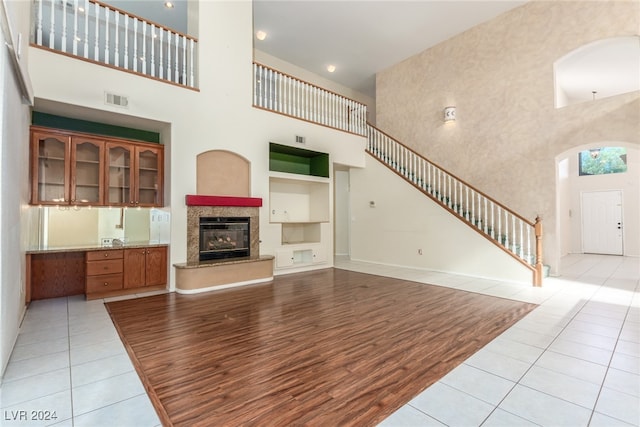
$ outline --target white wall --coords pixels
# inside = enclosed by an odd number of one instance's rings
[[[472,276],[524,283],[531,285],[533,276],[531,271],[435,203],[375,159],[368,157],[365,169],[350,169],[351,236],[351,259],[393,265],[405,266]],[[374,201],[375,207],[369,205]]]
[[[25,248],[27,244],[27,235],[24,231],[30,218],[25,212],[28,194],[28,133],[29,109],[22,101],[18,80],[10,61],[9,52],[5,45],[7,41],[2,30],[0,37],[0,126],[2,130],[0,134],[0,182],[2,190],[0,196],[0,280],[0,374],[3,374],[17,336],[19,325],[25,310]],[[8,17],[15,37],[22,32],[23,43],[28,39],[29,17],[29,2],[8,2]]]
[[[350,209],[349,204],[350,200],[349,175],[349,171],[339,170],[334,170],[334,196],[335,200],[334,227],[335,255],[350,255]]]
[[[623,194],[623,255],[640,257],[640,149],[634,144],[612,141],[603,141],[578,147],[562,154],[559,158],[559,165],[566,169],[566,178],[560,181],[558,187],[559,196],[558,208],[559,225],[563,228],[560,232],[563,239],[561,246],[564,250],[563,255],[567,253],[582,253],[581,204],[581,193],[590,191],[621,190]],[[578,165],[578,153],[583,150],[604,146],[617,147],[625,147],[627,151],[627,165],[628,169],[626,173],[589,176],[579,176]]]
[[[186,217],[185,194],[196,194],[196,155],[212,149],[225,149],[235,152],[251,161],[251,175],[252,197],[263,197],[265,204],[261,210],[261,254],[272,254],[282,237],[268,221],[268,142],[275,142],[294,145],[295,135],[306,136],[305,148],[330,153],[330,161],[352,166],[363,166],[365,138],[363,138],[251,107],[253,82],[252,9],[251,2],[204,1],[199,4],[199,69],[200,91],[193,91],[91,64],[35,48],[30,48],[30,62],[34,91],[41,104],[53,106],[60,115],[65,115],[65,107],[79,115],[78,106],[95,112],[94,120],[134,127],[137,120],[146,130],[148,124],[157,124],[165,147],[166,210],[171,212],[170,264],[186,262]],[[128,96],[130,103],[126,110],[103,104],[105,90]],[[175,286],[174,273],[171,267],[170,287]]]

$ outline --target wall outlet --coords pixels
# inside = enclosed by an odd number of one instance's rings
[[[423,253],[422,249],[418,249],[418,255],[423,255]]]
[[[101,238],[101,245],[104,246],[108,246],[112,245],[113,241],[113,239],[111,238]]]

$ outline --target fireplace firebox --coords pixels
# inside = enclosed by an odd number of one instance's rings
[[[204,261],[222,259],[247,257],[250,256],[250,217],[201,217],[200,222],[199,245],[199,260]]]

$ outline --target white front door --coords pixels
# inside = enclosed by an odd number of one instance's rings
[[[584,253],[623,255],[622,191],[616,190],[614,191],[602,191],[586,192],[582,193],[582,244]]]

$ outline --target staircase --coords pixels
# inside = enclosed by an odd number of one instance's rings
[[[539,217],[532,222],[516,213],[422,156],[373,126],[367,123],[367,152],[406,181],[505,252],[533,272],[533,286],[541,286],[543,274],[542,253],[542,225]]]

